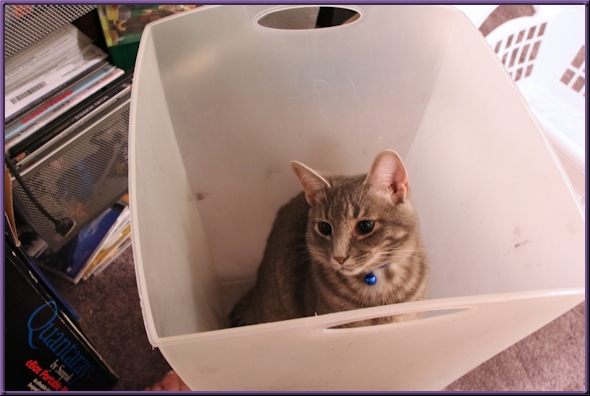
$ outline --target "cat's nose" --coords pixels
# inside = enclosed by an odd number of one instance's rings
[[[345,257],[334,257],[334,258],[338,263],[342,265],[347,260],[349,256]]]

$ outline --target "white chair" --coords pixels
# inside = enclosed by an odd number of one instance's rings
[[[537,5],[533,16],[518,17],[502,24],[487,35],[486,39],[497,54],[530,106],[532,111],[547,134],[570,179],[583,206],[585,205],[585,13],[584,6],[572,5]],[[483,5],[455,6],[461,9],[478,28],[497,6]]]

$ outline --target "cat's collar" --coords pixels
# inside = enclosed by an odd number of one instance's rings
[[[373,271],[372,271],[365,275],[365,276],[364,280],[367,285],[371,286],[376,284],[377,280],[377,278]],[[378,268],[379,269],[386,267],[387,267],[391,264],[388,263],[383,265]]]

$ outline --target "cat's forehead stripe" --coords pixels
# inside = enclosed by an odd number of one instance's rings
[[[329,214],[334,220],[338,220],[348,218],[359,218],[365,215],[367,209],[366,207],[368,203],[366,195],[362,186],[357,183],[346,183],[346,184],[338,186],[331,191],[326,198],[332,203],[329,208]]]

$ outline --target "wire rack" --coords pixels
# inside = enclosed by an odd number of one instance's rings
[[[128,132],[129,110],[127,105],[125,110],[110,119],[103,125],[88,131],[80,141],[59,155],[48,160],[31,174],[23,175],[26,185],[43,207],[57,219],[68,217],[77,222],[76,229],[66,238],[56,233],[55,227],[33,204],[18,183],[13,183],[13,196],[15,206],[25,219],[53,250],[57,250],[83,229],[90,222],[128,191],[128,156]]]
[[[98,215],[115,202],[127,191],[127,141],[129,109],[125,109],[84,132],[79,140],[61,150],[60,154],[44,157],[39,166],[29,174],[22,174],[28,187],[37,199],[54,218],[69,217],[77,223],[76,227],[70,235],[63,237],[56,233],[54,225],[32,204],[19,184],[13,184],[14,206],[23,217],[53,250],[57,250],[78,233]],[[5,5],[4,10],[5,42],[5,59],[22,51],[67,24],[95,9],[97,5]]]
[[[4,8],[5,59],[19,52],[53,32],[67,23],[71,22],[96,8],[96,5],[5,5]]]

